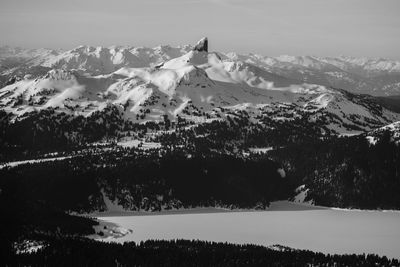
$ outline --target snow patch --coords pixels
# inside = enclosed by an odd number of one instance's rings
[[[370,136],[366,136],[366,138],[368,141],[370,145],[376,145],[376,144],[378,140],[376,137]]]
[[[118,142],[117,141],[117,145],[121,146],[125,148],[131,148],[135,147],[136,148],[141,148],[145,150],[150,149],[156,149],[161,147],[161,144],[157,142],[148,142],[140,140],[134,139],[123,139]]]
[[[34,253],[46,247],[46,243],[42,241],[30,240],[25,240],[19,243],[17,242],[16,241],[13,245],[14,250],[17,255],[23,254],[27,254]]]
[[[286,173],[284,169],[283,168],[279,168],[278,170],[277,168],[277,171],[281,177],[281,178],[285,178],[286,177]]]
[[[104,203],[106,206],[106,207],[107,212],[123,212],[127,211],[122,207],[124,206],[120,205],[114,201],[111,200],[102,189],[101,191],[103,198]]]
[[[304,186],[306,185],[302,185],[295,189],[295,191],[296,195],[293,200],[293,202],[297,203],[301,203],[306,204],[313,205],[313,201],[312,200],[306,201],[305,200],[307,196],[309,189]]]
[[[273,147],[265,147],[261,148],[249,148],[250,152],[263,154],[273,150]]]
[[[87,236],[87,237],[95,240],[104,241],[113,241],[120,238],[133,233],[133,230],[121,227],[114,223],[108,222],[101,220],[99,220],[99,224],[94,226],[93,227],[96,233],[92,235]]]
[[[34,159],[30,160],[18,161],[4,163],[0,165],[0,169],[2,169],[8,167],[12,168],[20,165],[31,164],[35,164],[45,162],[55,161],[59,161],[71,158],[74,156],[66,156],[64,157],[47,158],[41,159]]]

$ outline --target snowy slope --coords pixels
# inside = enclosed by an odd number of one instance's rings
[[[390,139],[390,141],[394,142],[398,144],[400,143],[400,121],[396,122],[392,123],[374,130],[369,132],[365,134],[367,139],[370,143],[370,144],[375,145],[378,140],[384,137],[386,133]]]
[[[227,56],[232,59],[238,59],[266,69],[274,73],[284,76],[288,78],[297,79],[305,82],[312,83],[344,89],[351,92],[375,95],[393,95],[400,94],[400,89],[399,85],[400,79],[400,62],[386,59],[373,59],[346,57],[342,56],[338,57],[293,56],[287,56],[271,57],[252,54],[246,55],[240,55],[233,53],[228,53]]]

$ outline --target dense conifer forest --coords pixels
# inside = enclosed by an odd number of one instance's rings
[[[33,253],[12,255],[3,255],[2,260],[4,265],[11,266],[400,266],[398,260],[372,255],[334,255],[318,253],[304,250],[295,250],[279,246],[275,249],[252,245],[239,245],[201,241],[178,240],[166,241],[151,240],[137,244],[131,242],[122,244],[98,242],[80,238],[56,238],[47,241],[43,249]]]
[[[167,152],[160,157],[159,151],[150,152],[143,154],[134,151],[118,152],[113,151],[97,155],[85,155],[58,161],[22,165],[10,168],[0,169],[0,187],[2,191],[1,198],[10,202],[14,199],[50,204],[55,207],[65,211],[88,212],[99,210],[105,210],[103,199],[104,195],[129,210],[141,210],[152,211],[164,209],[203,206],[217,206],[235,208],[258,208],[265,209],[271,200],[284,199],[290,197],[295,187],[291,180],[282,178],[278,171],[280,165],[275,162],[264,157],[255,155],[249,158],[238,157],[231,155],[211,153],[206,156],[193,154],[189,157],[179,151]]]
[[[88,120],[80,116],[71,121],[73,127],[66,129],[58,120],[72,120],[67,115],[53,114],[53,120],[49,120],[51,111],[47,110],[13,124],[8,123],[8,115],[3,111],[0,120],[4,125],[0,134],[1,162],[48,156],[57,146],[56,155],[71,157],[61,161],[46,162],[1,169],[0,185],[3,191],[14,183],[20,192],[13,193],[53,202],[64,210],[85,211],[104,208],[102,201],[103,194],[130,210],[154,210],[194,206],[222,206],[236,208],[252,207],[265,208],[271,200],[286,199],[294,196],[294,189],[302,184],[309,190],[308,199],[319,205],[351,208],[386,209],[400,209],[398,193],[400,189],[399,145],[390,132],[383,133],[374,144],[369,143],[365,134],[349,137],[339,137],[328,130],[302,119],[278,122],[263,118],[264,124],[253,124],[246,115],[238,111],[225,119],[192,126],[181,117],[174,123],[165,118],[164,122],[141,124],[123,123],[117,109],[109,108]],[[122,148],[115,145],[115,139],[124,135],[158,143],[162,147],[145,150],[138,148]],[[84,144],[108,140],[108,145],[99,147]],[[253,153],[250,148],[269,148],[267,153]],[[286,172],[283,180],[276,171],[281,168]],[[73,199],[66,200],[72,190],[76,193]],[[26,194],[23,188],[37,188]],[[24,131],[24,137],[15,133]],[[130,198],[129,194],[139,197]],[[62,192],[61,188],[69,188]]]

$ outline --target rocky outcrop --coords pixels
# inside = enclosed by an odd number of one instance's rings
[[[202,38],[199,42],[198,40],[198,42],[195,46],[193,50],[201,52],[204,51],[204,52],[208,52],[208,41],[207,37]]]

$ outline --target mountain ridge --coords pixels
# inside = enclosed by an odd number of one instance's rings
[[[322,132],[344,133],[369,130],[400,120],[400,114],[391,111],[367,99],[333,87],[305,82],[299,79],[291,79],[284,74],[277,74],[257,65],[216,52],[208,52],[208,39],[204,38],[194,46],[186,46],[179,51],[168,46],[156,48],[168,51],[153,58],[147,55],[147,60],[141,61],[142,67],[131,67],[126,65],[124,54],[117,51],[112,59],[108,50],[84,46],[68,52],[55,60],[57,67],[43,69],[45,73],[36,75],[27,74],[23,77],[10,80],[0,91],[0,109],[12,115],[13,121],[47,109],[54,109],[56,113],[65,113],[75,116],[82,115],[89,118],[95,112],[100,112],[110,105],[116,107],[123,119],[135,123],[145,123],[150,122],[163,123],[166,118],[172,121],[183,119],[192,123],[203,123],[214,120],[228,120],[227,112],[245,112],[252,123],[262,123],[265,117],[277,121],[287,121],[305,119],[311,124],[319,125]],[[111,60],[106,64],[102,61],[105,57]],[[180,53],[184,54],[173,59],[172,56]],[[85,55],[82,59],[81,52]]]
[[[379,96],[400,94],[400,61],[378,58],[359,58],[347,56],[330,57],[308,56],[290,56],[284,55],[272,57],[251,53],[246,55],[231,52],[227,53],[219,53],[221,56],[250,63],[279,75],[283,75],[287,78],[321,85],[337,87],[357,93],[364,93]],[[82,45],[70,50],[65,51],[48,49],[26,49],[6,47],[0,47],[0,71],[0,76],[11,76],[21,67],[45,67],[49,68],[80,69],[93,75],[108,74],[122,67],[142,67],[159,64],[167,60],[181,56],[196,46],[186,45],[175,47],[167,45],[162,45],[152,48],[128,46],[111,46],[107,47]],[[3,77],[0,80],[7,79]]]

